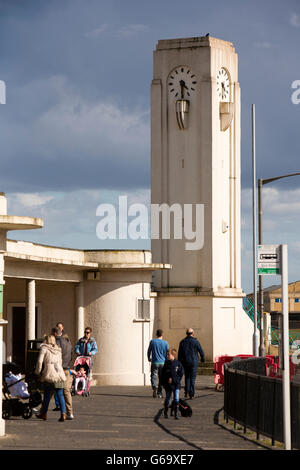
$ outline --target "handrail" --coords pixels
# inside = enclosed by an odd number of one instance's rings
[[[248,296],[245,296],[243,299],[243,308],[245,312],[254,323],[254,307],[252,302]],[[260,328],[260,325],[259,312],[257,312],[257,327]]]

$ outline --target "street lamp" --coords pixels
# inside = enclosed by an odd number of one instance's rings
[[[271,178],[263,179],[258,179],[258,244],[262,246],[262,189],[263,185],[267,184],[280,179],[298,175],[300,175],[300,172],[296,172],[291,174],[279,176]],[[259,356],[265,356],[264,338],[263,323],[264,300],[263,289],[263,276],[259,275],[258,300],[259,311],[260,325],[260,337]]]

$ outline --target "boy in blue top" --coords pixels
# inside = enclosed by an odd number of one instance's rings
[[[153,398],[157,397],[162,398],[162,393],[161,374],[166,358],[166,354],[169,348],[168,342],[163,339],[163,331],[159,328],[156,333],[157,338],[151,340],[149,345],[147,354],[149,362],[151,362],[151,383],[153,391]],[[158,387],[157,384],[157,377],[158,379]]]

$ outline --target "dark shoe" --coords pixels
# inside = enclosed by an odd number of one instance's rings
[[[175,415],[175,419],[178,420],[179,418],[178,409],[178,405],[175,405],[174,413]]]
[[[47,414],[42,412],[38,413],[40,414],[36,414],[36,417],[39,419],[47,420]]]
[[[153,398],[156,398],[157,396],[157,389],[155,389],[157,388],[153,389]]]
[[[55,411],[60,411],[60,407],[57,407],[57,406],[52,410]]]
[[[193,396],[188,397],[191,399],[189,400],[193,400]]]
[[[60,419],[57,421],[61,422],[64,422],[66,419],[66,413],[62,413]]]
[[[163,398],[163,397],[162,393],[158,393],[157,396],[159,398]]]
[[[168,406],[166,407],[165,405],[164,412],[164,416],[167,420],[168,416]]]

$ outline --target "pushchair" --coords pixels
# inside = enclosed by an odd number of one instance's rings
[[[28,388],[28,394],[26,389],[23,389],[25,393],[18,397],[16,390],[19,384],[23,384],[24,377],[21,376],[21,368],[14,363],[7,363],[3,365],[3,389],[2,412],[2,418],[7,420],[12,416],[21,416],[25,419],[30,419],[33,413],[33,409],[41,404],[42,400],[42,396],[36,386],[35,389]],[[31,377],[30,383],[31,385],[35,382]],[[13,380],[16,376],[17,380]],[[11,393],[13,389],[15,393]]]
[[[84,368],[86,376],[84,377],[75,375],[73,379],[71,390],[71,395],[80,395],[86,397],[90,395],[90,382],[92,361],[90,356],[78,356],[75,361],[73,367],[77,374],[81,370],[79,369]]]

